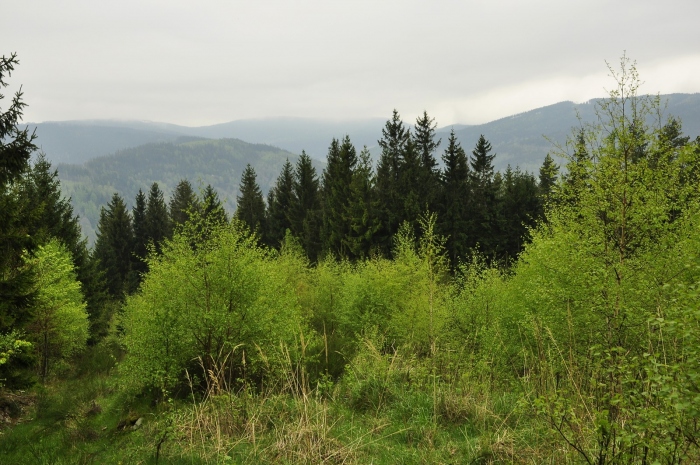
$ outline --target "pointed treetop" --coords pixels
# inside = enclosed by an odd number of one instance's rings
[[[265,234],[266,230],[266,211],[265,204],[260,187],[257,183],[255,170],[248,163],[242,175],[239,188],[240,194],[237,198],[237,209],[235,215],[237,219],[243,222],[249,227],[250,231],[260,234]]]
[[[435,140],[435,132],[437,125],[434,118],[430,118],[425,110],[422,116],[417,118],[414,130],[414,137],[417,149],[420,156],[423,167],[430,170],[434,170],[437,164],[434,155],[433,155],[441,143],[441,139]]]

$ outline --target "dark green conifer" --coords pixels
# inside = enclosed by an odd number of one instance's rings
[[[425,110],[423,115],[417,118],[413,134],[415,145],[420,161],[420,174],[415,184],[418,192],[418,198],[421,199],[423,211],[427,210],[432,212],[436,212],[436,205],[440,182],[440,176],[436,160],[434,154],[442,141],[435,136],[436,125],[434,118],[430,118]]]
[[[554,161],[548,152],[539,171],[539,195],[544,205],[551,200],[557,182],[559,171],[559,167]]]
[[[16,191],[17,183],[28,168],[28,160],[36,147],[33,142],[35,135],[26,129],[20,129],[19,125],[25,104],[22,100],[22,92],[18,91],[12,99],[8,108],[4,110],[0,109],[0,333],[5,333],[14,328],[19,328],[29,317],[28,311],[34,294],[32,272],[24,266],[22,257],[26,250],[32,252],[35,243],[29,234],[26,215],[31,212],[23,211],[23,204]],[[9,57],[1,56],[0,61],[0,91],[9,84],[5,80],[19,63],[15,53]]]
[[[53,170],[44,153],[40,153],[31,167],[22,178],[19,187],[23,203],[23,208],[26,213],[25,218],[28,228],[28,234],[33,237],[36,244],[44,244],[52,238],[57,238],[64,244],[73,257],[74,265],[78,268],[83,265],[87,257],[84,253],[86,249],[80,228],[78,216],[74,215],[70,200],[62,196],[57,170]]]
[[[680,148],[688,144],[690,140],[690,136],[683,136],[682,123],[680,119],[675,117],[670,117],[664,126],[659,131],[658,137],[661,147],[676,149]]]
[[[496,251],[499,259],[503,260],[506,264],[512,263],[517,256],[522,250],[527,237],[528,228],[534,227],[541,211],[541,207],[537,182],[532,174],[520,171],[517,167],[514,171],[508,165],[499,190],[498,201],[497,222],[500,233]]]
[[[195,193],[189,181],[183,178],[177,185],[170,200],[169,211],[172,229],[176,229],[185,223],[190,219],[190,213],[199,209],[199,202]]]
[[[240,194],[237,198],[237,209],[235,213],[236,218],[246,224],[251,231],[257,233],[263,243],[266,242],[266,211],[265,204],[261,190],[257,183],[255,170],[248,164],[243,172],[239,188]]]
[[[287,160],[284,165],[275,185],[268,193],[268,245],[279,248],[283,241],[287,230],[292,230],[291,219],[291,207],[295,203],[294,194],[294,170],[292,164]]]
[[[133,233],[131,217],[122,198],[115,192],[108,206],[102,208],[98,225],[96,242],[93,250],[93,254],[105,276],[107,289],[111,296],[118,299],[122,299],[128,290],[128,283],[127,279],[131,270],[133,251]]]
[[[374,184],[371,155],[366,145],[361,153],[359,162],[353,174],[350,190],[350,198],[346,210],[346,217],[349,224],[349,231],[344,240],[344,248],[348,253],[349,259],[363,259],[369,257],[375,244],[375,235],[381,225],[377,216],[378,206]]]
[[[468,237],[468,248],[478,247],[489,258],[493,258],[498,246],[497,241],[498,234],[497,201],[498,186],[495,180],[493,162],[496,154],[491,154],[491,145],[481,134],[470,159],[470,193],[468,213],[469,220]]]
[[[133,246],[133,252],[131,270],[128,284],[130,292],[136,291],[143,275],[148,269],[146,261],[149,240],[146,209],[146,196],[140,188],[135,198],[135,204],[132,210]]]
[[[303,150],[295,168],[293,188],[293,202],[290,208],[290,222],[292,234],[299,239],[310,261],[315,262],[320,252],[320,226],[321,220],[319,190],[319,181],[311,159]]]
[[[447,146],[442,157],[444,168],[441,178],[440,201],[438,207],[438,228],[440,235],[445,236],[446,240],[445,246],[447,254],[453,268],[457,266],[460,258],[464,257],[468,248],[468,228],[467,205],[470,199],[469,186],[469,167],[467,157],[465,152],[452,129]]]
[[[353,176],[357,163],[357,156],[356,151],[348,136],[344,137],[342,143],[335,139],[332,140],[327,157],[327,164],[323,174],[322,203],[323,218],[322,237],[323,248],[324,252],[332,254],[337,257],[348,257],[349,253],[345,246],[345,241],[349,234],[349,225],[345,216],[351,196],[351,185]]]
[[[397,197],[400,209],[397,220],[401,223],[408,222],[417,238],[420,236],[420,229],[418,219],[428,208],[425,186],[420,184],[424,177],[419,153],[412,137],[409,137],[404,147],[402,160],[400,165],[399,176],[397,184]]]
[[[170,220],[164,196],[157,183],[153,182],[149,191],[146,208],[146,221],[148,240],[154,247],[157,254],[161,254],[163,241],[171,237],[171,233]]]
[[[219,198],[217,191],[209,184],[205,189],[202,195],[202,200],[200,201],[202,216],[202,221],[207,224],[220,226],[228,223],[228,217]]]
[[[90,320],[91,342],[95,342],[104,335],[105,328],[101,325],[108,318],[105,313],[105,307],[108,299],[103,276],[90,258],[86,240],[82,235],[78,216],[74,214],[70,199],[63,197],[57,171],[53,169],[43,153],[39,153],[35,163],[25,174],[18,188],[21,193],[23,215],[28,234],[36,244],[44,244],[51,238],[59,239],[71,254],[77,278],[80,282]]]
[[[377,240],[380,252],[387,256],[391,253],[392,245],[392,237],[397,231],[402,220],[403,202],[400,196],[399,187],[399,180],[406,146],[411,136],[409,129],[405,127],[398,113],[395,109],[391,119],[387,121],[382,131],[382,138],[377,142],[382,150],[377,168],[376,185],[380,211],[379,216],[381,223],[381,227],[377,235]]]
[[[589,183],[590,172],[592,168],[592,161],[587,149],[586,142],[586,134],[584,129],[580,129],[577,133],[573,141],[569,142],[573,145],[573,155],[570,157],[566,167],[567,172],[563,179],[562,188],[559,196],[562,201],[570,205],[575,205],[578,201],[581,191],[588,189]]]

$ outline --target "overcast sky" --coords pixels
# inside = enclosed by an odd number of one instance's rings
[[[604,61],[617,65],[624,50],[636,62],[647,93],[700,92],[700,2],[696,0],[606,0],[402,1],[182,0],[2,0],[0,7],[0,55],[17,52],[21,62],[10,80],[12,92],[22,83],[27,104],[25,122],[109,118],[149,120],[196,126],[249,118],[291,116],[341,119],[390,116],[395,107],[407,121],[426,110],[443,126],[455,123],[475,124],[565,100],[580,102],[603,95],[613,85]]]

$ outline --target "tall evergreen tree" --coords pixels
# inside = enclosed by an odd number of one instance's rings
[[[670,152],[674,154],[674,159],[677,157],[678,151],[689,143],[691,137],[683,135],[681,119],[670,117],[664,125],[660,128],[656,137],[656,143],[652,144],[652,148],[649,154],[649,160],[651,167],[656,168],[660,160],[667,158],[663,155]]]
[[[582,127],[576,134],[573,140],[568,143],[573,146],[573,155],[570,156],[566,166],[567,172],[563,179],[564,180],[560,194],[561,200],[571,205],[577,204],[581,191],[588,189],[590,172],[593,164],[592,160],[588,152],[586,142],[586,132]]]
[[[688,144],[690,140],[690,136],[683,136],[682,123],[680,118],[670,117],[664,126],[662,126],[658,134],[659,144],[662,148],[678,149]]]
[[[268,193],[268,245],[278,248],[283,241],[288,229],[291,231],[292,227],[290,217],[291,208],[295,201],[294,196],[294,169],[291,163],[287,160],[284,165],[275,185]]]
[[[290,208],[290,224],[293,235],[299,238],[308,258],[312,263],[316,261],[320,250],[320,226],[321,220],[319,190],[319,181],[311,159],[303,150],[295,168],[293,188],[293,202]]]
[[[421,229],[418,222],[419,217],[424,213],[428,207],[425,188],[419,184],[423,179],[420,155],[417,150],[417,147],[412,138],[413,137],[409,137],[404,147],[403,155],[397,185],[397,196],[400,208],[398,219],[399,223],[408,222],[411,226],[415,236],[418,237]]]
[[[323,250],[337,257],[348,257],[349,253],[345,246],[346,239],[349,235],[349,225],[345,216],[351,196],[351,186],[353,175],[357,165],[357,155],[348,135],[340,142],[333,138],[327,156],[327,164],[323,174],[322,203],[323,219],[322,236]]]
[[[422,208],[430,211],[435,212],[440,183],[440,174],[434,154],[441,142],[441,139],[436,139],[435,131],[437,126],[434,119],[429,117],[425,110],[423,115],[417,118],[414,130],[414,137],[415,145],[420,161],[420,174],[416,183],[416,187],[418,191],[418,197],[423,203]]]
[[[25,221],[29,228],[28,233],[37,244],[45,244],[52,238],[58,239],[69,251],[76,268],[82,267],[87,259],[87,250],[81,231],[78,217],[74,215],[70,200],[62,196],[57,170],[52,170],[51,165],[43,153],[39,153],[36,160],[22,178],[19,184],[20,195],[22,199]]]
[[[202,199],[199,203],[201,206],[201,210],[202,220],[206,223],[214,225],[223,225],[228,223],[228,216],[223,206],[215,189],[209,184],[205,189],[202,195]]]
[[[171,228],[175,229],[187,222],[190,218],[190,212],[195,211],[199,208],[199,202],[195,193],[189,181],[183,178],[177,185],[170,200],[169,211],[171,222]]]
[[[344,248],[348,253],[350,259],[361,259],[369,257],[375,244],[375,235],[381,225],[377,216],[378,206],[374,184],[371,155],[366,145],[360,154],[360,159],[357,167],[354,171],[350,187],[350,198],[346,208],[346,216],[349,226],[348,234],[344,240]]]
[[[493,162],[496,154],[491,154],[492,146],[481,134],[470,159],[470,189],[471,193],[468,214],[470,223],[468,231],[469,239],[468,244],[471,249],[478,246],[487,257],[492,258],[497,248],[498,225],[496,216],[497,210],[496,204],[498,188],[495,181]]]
[[[261,190],[257,183],[255,170],[248,164],[243,172],[239,188],[240,194],[237,198],[237,209],[235,213],[235,217],[247,225],[251,231],[259,235],[262,242],[266,242],[266,211],[265,204]]]
[[[99,272],[90,256],[85,239],[82,235],[78,216],[73,213],[73,208],[69,199],[63,197],[57,171],[53,169],[43,153],[40,153],[30,170],[25,173],[19,187],[21,194],[23,216],[27,229],[27,233],[36,244],[45,244],[53,238],[59,240],[71,255],[74,268],[85,298],[91,326],[91,339],[93,343],[104,334],[104,328],[99,325],[109,319],[105,312],[107,300],[103,274]]]
[[[518,167],[513,171],[509,165],[500,186],[497,205],[498,209],[497,215],[500,232],[497,248],[498,258],[503,260],[507,263],[511,263],[522,250],[526,239],[528,228],[534,227],[541,211],[538,186],[534,176],[529,173],[520,171]]]
[[[152,243],[157,254],[161,254],[163,241],[171,237],[171,233],[170,220],[167,207],[163,193],[155,181],[149,191],[146,208],[146,223],[149,243]]]
[[[135,204],[132,210],[133,248],[131,271],[128,284],[130,292],[135,291],[140,283],[142,275],[147,272],[148,268],[146,262],[149,239],[146,209],[146,196],[140,188],[135,198]]]
[[[402,203],[399,192],[399,180],[406,146],[411,136],[409,129],[405,127],[398,113],[395,109],[391,119],[387,121],[382,131],[382,138],[377,142],[382,150],[377,169],[376,186],[380,209],[381,227],[377,236],[379,248],[382,253],[388,256],[392,248],[391,239],[397,231],[401,221]]]
[[[554,161],[548,152],[539,171],[539,195],[543,204],[545,204],[550,201],[557,182],[559,171],[559,167]]]
[[[457,266],[460,258],[465,256],[468,246],[468,239],[467,235],[468,229],[467,204],[470,198],[469,189],[469,167],[467,157],[465,152],[452,130],[449,137],[447,146],[442,157],[444,168],[441,178],[440,200],[438,207],[438,229],[440,234],[446,237],[445,248],[453,268]]]
[[[107,208],[102,208],[98,225],[97,237],[93,251],[93,255],[98,262],[101,270],[105,273],[107,289],[111,296],[118,299],[122,299],[128,290],[128,278],[131,270],[133,247],[133,233],[131,217],[122,198],[115,192]]]
[[[5,333],[27,321],[29,308],[34,297],[32,272],[23,265],[23,253],[34,249],[34,241],[28,233],[26,222],[26,211],[22,212],[22,203],[16,189],[20,176],[28,169],[28,160],[36,147],[33,142],[35,135],[26,129],[20,129],[19,124],[22,118],[23,110],[26,105],[22,99],[22,92],[18,90],[6,110],[0,109],[0,335]],[[0,56],[0,91],[9,85],[5,80],[19,63],[16,54],[12,54],[8,57]],[[4,96],[0,92],[0,101]]]

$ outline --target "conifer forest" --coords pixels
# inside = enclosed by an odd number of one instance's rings
[[[574,127],[566,145],[553,145],[537,173],[494,167],[495,153],[485,133],[473,147],[464,147],[453,132],[447,139],[436,137],[437,122],[427,113],[407,123],[396,109],[383,126],[378,159],[346,136],[330,140],[325,165],[319,170],[306,153],[285,164],[268,193],[263,193],[251,164],[241,174],[235,213],[227,212],[214,186],[197,189],[195,179],[182,179],[169,196],[157,183],[142,186],[133,200],[117,193],[101,208],[94,245],[89,245],[54,167],[38,149],[33,129],[21,125],[26,100],[21,90],[0,102],[0,464],[205,463],[365,464],[369,463],[700,464],[700,137],[684,135],[681,119],[664,114],[662,98],[640,93],[636,64],[625,56],[610,68],[610,94],[596,103],[597,122]],[[20,60],[13,54],[0,58],[0,90],[7,87]]]

